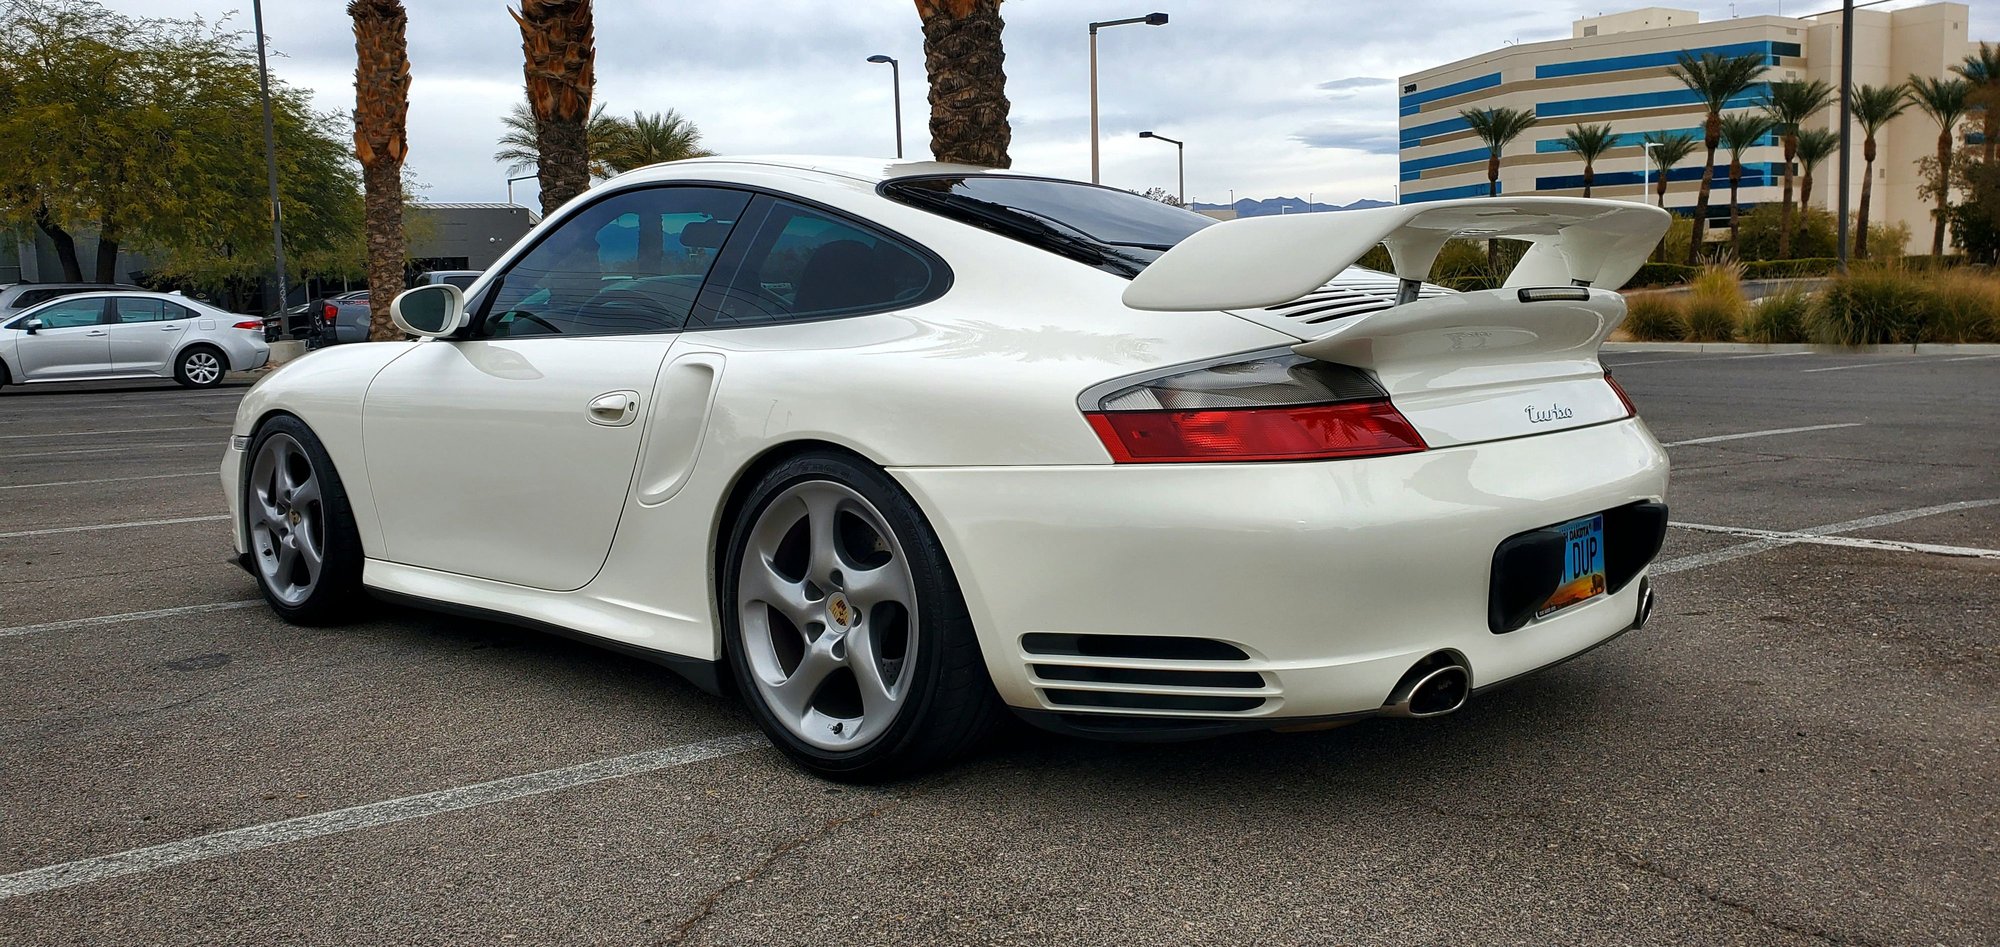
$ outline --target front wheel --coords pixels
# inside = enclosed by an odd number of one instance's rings
[[[364,598],[360,583],[363,559],[360,539],[342,483],[320,441],[303,422],[293,417],[279,416],[262,425],[252,442],[249,468],[240,491],[253,569],[267,603],[286,621],[306,625],[331,624],[352,616]]]
[[[722,580],[725,649],[735,681],[763,730],[792,760],[826,777],[854,782],[893,778],[946,763],[969,750],[999,717],[999,707],[964,604],[936,535],[901,488],[881,470],[840,454],[815,454],[789,460],[757,480],[734,523]]]
[[[223,355],[216,350],[205,346],[193,346],[183,352],[176,362],[175,379],[183,386],[193,388],[210,388],[221,384],[227,370]]]

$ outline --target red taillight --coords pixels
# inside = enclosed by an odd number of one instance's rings
[[[1637,417],[1636,407],[1627,393],[1615,380],[1608,371],[1603,377],[1623,405],[1627,413],[1627,417]]]
[[[323,307],[322,314],[322,318],[324,322],[331,323],[335,322],[337,317],[338,311],[336,305],[328,304]]]
[[[263,321],[242,321],[234,324],[233,328],[244,330],[252,330],[260,332],[264,331],[265,327]]]
[[[1281,461],[1392,455],[1426,450],[1422,437],[1387,400],[1320,405],[1180,411],[1128,411],[1089,414],[1088,420],[1117,463]]]
[[[1428,449],[1421,436],[1396,409],[1376,380],[1361,370],[1280,350],[1098,385],[1078,398],[1086,418],[1116,463],[1259,462],[1367,457],[1409,453]]]

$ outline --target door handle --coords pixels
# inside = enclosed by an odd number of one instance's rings
[[[166,324],[161,327],[162,331],[171,332],[178,332],[183,327],[172,324]]]
[[[107,335],[106,331],[97,329],[93,329],[86,332],[86,336],[93,337],[99,337]]]
[[[637,417],[638,397],[636,392],[622,391],[601,395],[591,401],[588,407],[589,419],[594,423],[606,426],[623,426],[629,424]]]

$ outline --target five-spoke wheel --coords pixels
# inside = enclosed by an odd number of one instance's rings
[[[978,740],[1001,712],[966,610],[939,540],[907,493],[880,469],[847,455],[829,452],[796,456],[763,472],[751,486],[733,521],[723,579],[725,653],[739,689],[772,742],[799,763],[830,777],[857,780],[891,778],[953,759]]]
[[[266,422],[253,438],[240,489],[250,566],[273,609],[288,620],[304,624],[326,624],[348,618],[365,599],[359,583],[362,560],[359,538],[341,481],[318,438],[300,419],[281,415]]]

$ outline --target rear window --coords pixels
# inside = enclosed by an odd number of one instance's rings
[[[889,198],[1058,253],[1124,276],[1134,276],[1160,255],[1196,231],[1216,223],[1212,218],[1113,188],[1051,179],[991,175],[907,177],[886,182],[881,191]]]

